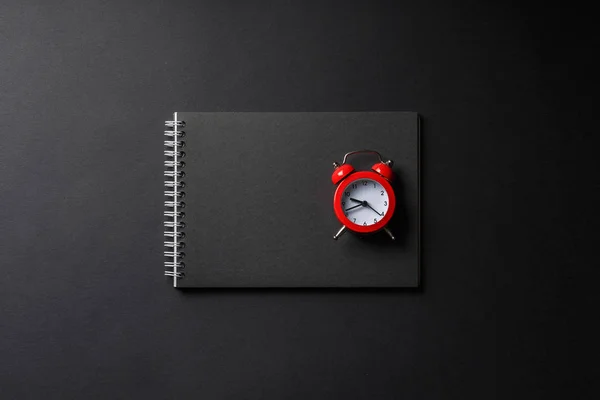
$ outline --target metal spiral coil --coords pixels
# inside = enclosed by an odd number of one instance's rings
[[[170,188],[179,187],[177,188],[182,188],[185,186],[184,182],[178,181],[180,182],[166,181],[165,180],[164,185],[165,187]]]
[[[185,207],[185,203],[180,200],[186,195],[182,190],[186,184],[181,180],[185,175],[183,169],[186,165],[182,160],[186,154],[180,149],[186,145],[182,138],[186,135],[182,129],[186,122],[177,120],[176,112],[172,121],[165,121],[166,129],[163,134],[168,138],[164,142],[165,149],[164,154],[165,158],[164,165],[165,186],[164,217],[164,234],[165,238],[164,245],[165,249],[164,254],[165,260],[164,264],[165,270],[165,275],[173,278],[175,287],[177,284],[177,280],[183,278],[185,265],[182,261],[185,255],[182,250],[185,246],[184,240],[185,236],[184,230],[185,224],[182,220],[185,215],[181,210]]]

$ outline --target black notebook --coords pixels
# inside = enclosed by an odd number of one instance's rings
[[[416,112],[346,112],[264,113],[247,112],[231,113],[177,112],[167,124],[165,147],[165,269],[174,286],[182,288],[271,287],[415,287],[419,285],[420,236],[419,119]],[[396,200],[395,211],[388,226],[394,237],[383,231],[367,235],[347,231],[336,240],[332,238],[342,225],[333,210],[333,198],[336,188],[332,183],[333,162],[340,163],[347,152],[364,149],[374,150],[393,162],[394,179],[392,185]],[[354,155],[349,162],[358,171],[370,169],[378,160],[371,152]]]

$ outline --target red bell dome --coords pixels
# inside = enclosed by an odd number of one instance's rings
[[[392,169],[391,166],[386,163],[382,162],[380,162],[372,166],[372,170],[376,172],[388,180],[388,181],[392,181],[394,177],[394,174]]]
[[[354,172],[354,168],[349,164],[342,164],[341,166],[337,167],[334,171],[332,175],[332,182],[335,186],[337,184],[353,172]]]

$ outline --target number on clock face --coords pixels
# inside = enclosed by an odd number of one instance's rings
[[[349,183],[345,189],[341,200],[341,204],[345,214],[349,221],[355,224],[363,226],[369,226],[375,224],[385,216],[388,210],[389,204],[388,194],[384,187],[375,181],[370,179],[359,179]]]

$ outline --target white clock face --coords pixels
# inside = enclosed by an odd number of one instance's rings
[[[389,200],[388,193],[382,185],[371,179],[358,179],[349,183],[344,190],[341,199],[341,205],[345,215],[352,223],[363,226],[369,226],[375,224],[379,221],[387,214],[389,206]]]

